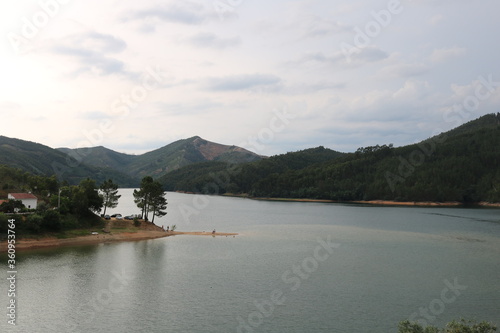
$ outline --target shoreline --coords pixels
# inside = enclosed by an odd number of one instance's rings
[[[500,208],[500,203],[482,202],[474,203],[469,205],[456,201],[443,202],[423,201],[403,201],[381,200],[361,200],[347,201],[323,199],[293,198],[284,198],[262,197],[253,197],[244,195],[224,194],[222,196],[242,198],[254,200],[267,201],[296,202],[332,203],[353,204],[359,204],[389,206],[410,206],[433,207],[458,207],[462,206],[473,207],[481,207]],[[194,193],[185,193],[188,194],[196,194]]]
[[[427,201],[421,202],[415,201],[417,202],[402,202],[386,200],[370,200],[366,201],[360,200],[362,201],[351,201],[351,203],[362,204],[375,205],[406,206],[410,206],[433,207],[451,207],[464,206],[464,204],[459,202],[433,202]]]
[[[168,237],[178,235],[217,236],[235,236],[239,234],[235,233],[225,233],[217,232],[213,235],[212,232],[192,232],[170,231],[140,230],[136,232],[100,233],[96,235],[89,235],[73,237],[61,239],[52,236],[35,239],[29,238],[16,240],[16,250],[29,250],[45,248],[52,248],[72,246],[94,245],[96,244],[129,241],[137,241],[154,239]],[[0,253],[6,253],[8,248],[7,240],[0,243]]]

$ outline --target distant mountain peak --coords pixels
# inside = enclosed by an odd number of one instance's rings
[[[228,154],[234,152],[244,154],[254,155],[257,157],[258,155],[243,148],[232,145],[226,145],[212,142],[204,139],[198,136],[197,135],[193,141],[194,147],[202,154],[205,159],[211,161],[216,159],[220,157],[225,154]]]
[[[109,167],[125,173],[135,178],[139,178],[146,175],[150,175],[154,177],[158,177],[184,166],[199,162],[210,161],[223,161],[233,163],[242,163],[261,159],[262,157],[241,147],[225,145],[209,141],[204,139],[199,136],[194,136],[187,139],[178,140],[167,145],[149,152],[139,155],[122,154],[102,146],[90,148],[83,148],[86,154],[81,154],[85,163],[99,167]],[[60,148],[59,150],[69,155],[79,152],[79,149]]]

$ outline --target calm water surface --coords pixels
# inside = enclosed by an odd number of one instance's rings
[[[178,236],[146,241],[103,244],[90,246],[18,252],[18,315],[16,328],[7,324],[6,314],[0,323],[0,332],[314,332],[397,332],[397,322],[411,317],[437,326],[461,316],[500,323],[500,209],[484,209],[375,207],[333,204],[253,201],[248,199],[215,197],[168,193],[168,215],[154,222],[159,225],[176,225],[181,230],[239,232],[237,237]],[[119,206],[109,213],[135,214],[139,210],[133,205],[132,190],[123,188]],[[7,280],[0,279],[0,299],[7,314]],[[1,255],[2,262],[6,264],[6,255]]]

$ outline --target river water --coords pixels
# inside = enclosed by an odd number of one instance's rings
[[[205,231],[238,232],[237,237],[177,236],[153,240],[17,252],[16,311],[16,327],[7,323],[7,291],[9,287],[6,278],[0,280],[0,300],[4,307],[4,316],[0,323],[0,332],[334,332],[397,332],[397,322],[409,318],[438,326],[461,317],[500,322],[500,209],[390,207],[313,203],[257,201],[248,199],[181,194],[168,192],[168,215],[154,221],[159,225],[176,225],[180,231]],[[119,206],[109,213],[134,214],[139,210],[133,205],[132,189],[122,189]],[[7,257],[2,253],[1,258],[7,277]]]

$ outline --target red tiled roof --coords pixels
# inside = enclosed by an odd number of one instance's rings
[[[36,199],[38,198],[34,195],[30,193],[9,193],[9,195],[13,197],[13,198],[17,200],[28,199]]]
[[[4,202],[8,202],[8,200],[0,200],[0,205],[4,203]]]

